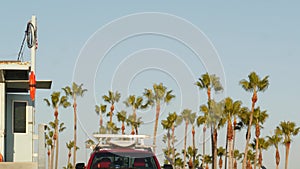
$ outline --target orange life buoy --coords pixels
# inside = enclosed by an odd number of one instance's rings
[[[0,152],[0,162],[3,162],[3,156]]]
[[[30,96],[30,97],[33,102],[35,98],[36,86],[36,80],[35,75],[33,71],[30,72],[29,82]]]

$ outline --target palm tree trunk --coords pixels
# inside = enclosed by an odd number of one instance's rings
[[[225,147],[225,151],[227,154],[228,150],[228,146],[229,142],[228,141],[228,132],[227,130],[226,137],[226,141],[225,145],[226,143]],[[225,169],[227,169],[227,155],[225,155]],[[229,169],[232,169],[230,167],[229,165]]]
[[[77,108],[76,95],[73,95],[73,99],[74,103],[73,105],[74,111],[74,132],[73,130],[74,134],[74,139],[73,154],[73,169],[75,169],[76,161],[76,152],[77,144],[76,146],[77,140]]]
[[[278,148],[276,148],[276,153],[275,157],[276,161],[276,169],[280,168],[279,167],[280,160],[280,156]]]
[[[205,138],[206,140],[205,136],[206,132],[206,127],[204,123],[203,130],[203,157],[205,154],[205,143],[206,141]]]
[[[71,149],[69,149],[68,156],[67,165],[67,169],[70,163],[71,153]]]
[[[228,168],[231,169],[233,168],[233,160],[232,153],[233,155],[232,150],[233,150],[232,147],[232,142],[234,141],[230,140],[229,141],[228,145],[229,147],[229,154],[228,152],[229,156],[229,159]]]
[[[222,169],[223,163],[222,157],[220,155],[219,160],[219,169]]]
[[[213,134],[213,141],[214,139],[213,146],[214,144],[213,149],[214,147],[213,156],[213,160],[214,166],[213,164],[213,169],[217,169],[217,137],[218,135],[217,130],[215,127]]]
[[[247,159],[247,155],[250,139],[250,135],[251,129],[253,118],[255,104],[257,100],[257,97],[256,90],[255,88],[253,93],[252,100],[252,104],[250,118],[247,131],[247,137],[246,141],[244,154],[245,154],[243,161],[242,169],[245,169],[246,167]]]
[[[183,169],[185,169],[186,159],[186,155],[187,153],[186,148],[187,134],[188,125],[188,121],[186,121],[185,128],[184,143],[184,161],[183,165],[184,163]]]
[[[55,150],[54,152],[55,144],[55,140],[52,148],[51,146],[51,162],[50,169],[53,169],[54,163],[54,154]]]
[[[58,167],[58,159],[59,147],[58,138],[59,140],[58,127],[58,109],[56,106],[55,111],[55,135],[54,133],[55,137],[55,146],[56,144],[55,151],[55,169],[59,168]]]
[[[195,145],[195,132],[194,125],[191,127],[193,128],[192,131],[193,147],[193,162],[192,169],[195,169],[195,163],[196,157],[195,148],[196,150]]]
[[[48,154],[47,152],[48,160],[48,169],[51,169],[51,149],[50,151],[48,147]]]
[[[286,151],[285,164],[285,169],[288,169],[288,162],[289,154],[290,146],[290,142],[286,143]]]
[[[175,140],[175,127],[173,123],[172,126],[172,156],[173,168],[175,168],[175,148],[174,144]]]
[[[58,141],[59,138],[57,133],[56,145],[56,149],[55,160],[55,169],[58,169],[58,164],[59,150],[59,139]]]
[[[258,152],[259,140],[258,139],[260,138],[256,137],[256,145],[255,143],[256,148],[255,152],[254,165],[254,169],[256,169],[258,156]],[[260,169],[260,168],[259,167],[259,169]]]
[[[156,103],[156,114],[155,121],[154,130],[153,139],[153,143],[154,149],[153,147],[154,153],[155,155],[156,149],[156,141],[157,129],[159,117],[160,109],[160,103],[158,100]]]

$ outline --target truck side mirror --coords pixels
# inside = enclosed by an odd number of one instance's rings
[[[173,166],[170,164],[164,164],[163,169],[173,169]]]
[[[85,169],[85,163],[77,163],[75,167],[77,169]]]

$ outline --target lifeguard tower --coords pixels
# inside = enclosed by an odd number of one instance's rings
[[[3,157],[3,162],[0,162],[0,168],[17,168],[18,164],[23,166],[21,168],[27,169],[37,168],[37,155],[35,146],[39,136],[34,131],[36,123],[35,122],[35,89],[50,89],[52,81],[50,80],[35,80],[35,58],[37,46],[37,35],[36,18],[34,15],[28,23],[26,32],[27,38],[27,44],[31,51],[31,62],[25,62],[17,60],[15,61],[0,61],[0,152]],[[26,163],[26,165],[22,164]]]

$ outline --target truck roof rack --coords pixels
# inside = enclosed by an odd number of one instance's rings
[[[124,148],[145,149],[152,152],[152,146],[146,146],[143,140],[151,137],[148,135],[127,135],[109,134],[95,134],[93,135],[99,142],[97,145],[91,146],[92,149],[97,150],[105,148],[119,147]]]

